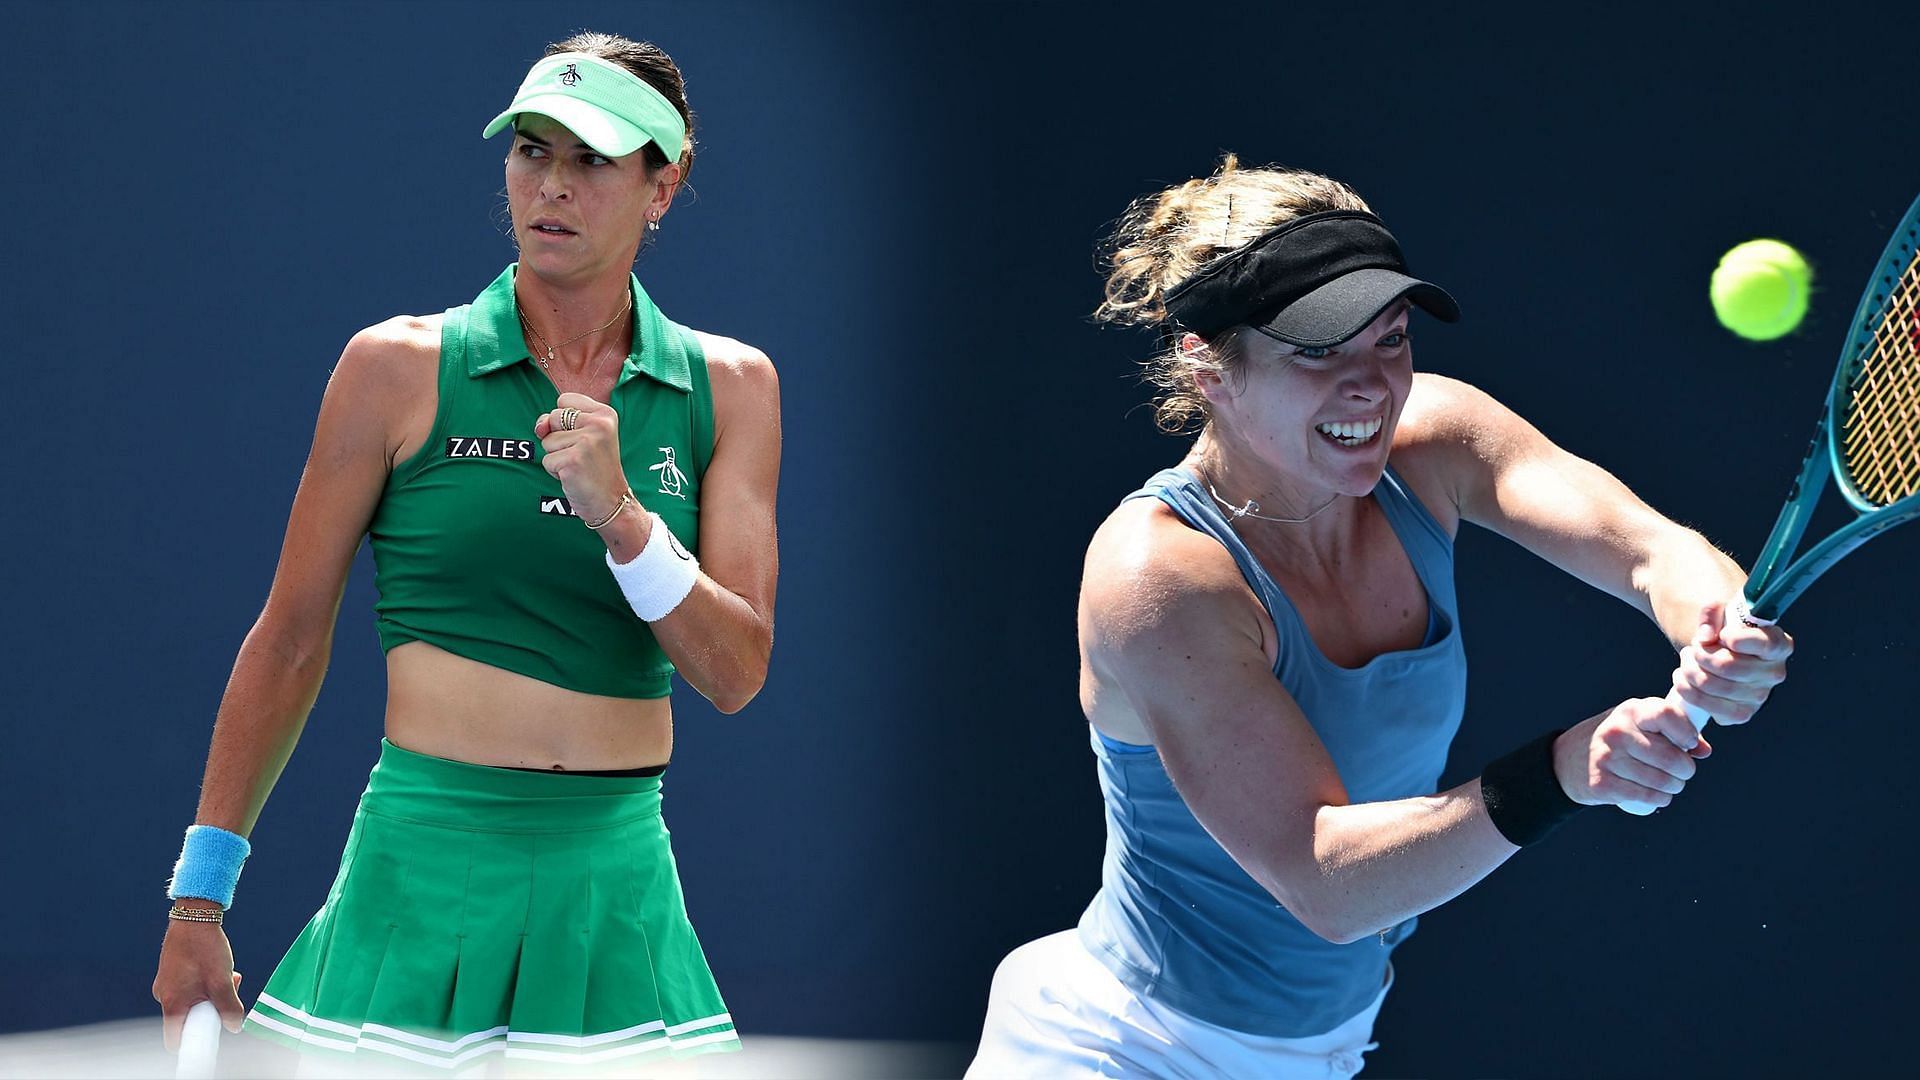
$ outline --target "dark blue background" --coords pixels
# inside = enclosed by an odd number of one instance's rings
[[[545,42],[584,26],[659,40],[686,70],[703,144],[691,184],[638,273],[672,317],[762,346],[781,368],[787,429],[778,646],[763,696],[730,719],[682,690],[668,810],[691,909],[735,1014],[746,1032],[972,1040],[996,960],[1017,943],[1072,924],[1097,883],[1100,811],[1075,696],[1074,598],[1084,541],[1116,499],[1183,449],[1154,431],[1131,373],[1151,335],[1094,329],[1095,244],[1130,197],[1209,170],[1220,150],[1327,171],[1352,183],[1394,227],[1417,269],[1460,297],[1466,321],[1416,326],[1418,365],[1474,381],[1745,561],[1755,555],[1797,463],[1863,277],[1920,180],[1908,62],[1920,18],[1829,4],[1707,20],[1667,8],[1384,7],[975,5],[920,12],[829,4],[28,4],[0,5],[0,87],[8,104],[4,307],[12,341],[7,519],[8,751],[0,798],[12,928],[0,941],[0,1029],[25,1029],[142,1014],[163,923],[160,889],[192,807],[212,716],[237,646],[261,607],[326,375],[346,338],[369,322],[464,303],[513,256],[497,222],[503,144],[477,138]],[[1371,1067],[1381,1075],[1849,1072],[1888,1061],[1909,1008],[1912,720],[1920,641],[1909,625],[1920,531],[1892,534],[1844,563],[1791,613],[1801,652],[1760,724],[1720,734],[1720,752],[1677,807],[1649,821],[1595,812],[1431,916],[1401,954]],[[1530,734],[1662,688],[1672,655],[1639,616],[1489,535],[1468,530],[1458,547],[1473,696],[1448,783]],[[299,749],[263,815],[230,934],[254,989],[325,892],[380,729],[382,673],[364,564],[344,599],[332,670]],[[1807,327],[1782,343],[1749,346],[1712,323],[1704,281],[1720,251],[1757,234],[1797,243],[1820,275]]]

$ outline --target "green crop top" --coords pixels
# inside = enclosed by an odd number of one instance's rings
[[[557,390],[530,356],[516,315],[512,264],[469,305],[447,310],[442,334],[438,407],[426,445],[392,471],[368,533],[376,565],[377,627],[383,651],[417,639],[464,657],[577,691],[626,698],[667,697],[673,668],[647,624],[634,615],[604,563],[604,543],[575,516],[558,482],[545,471],[533,422],[556,404]],[[632,347],[609,402],[620,416],[620,446],[626,477],[642,506],[659,514],[683,545],[697,554],[701,481],[713,447],[713,403],[703,352],[694,333],[665,319],[634,279]]]

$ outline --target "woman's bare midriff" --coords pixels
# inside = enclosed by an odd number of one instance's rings
[[[421,641],[398,645],[386,654],[388,677],[386,737],[398,747],[418,753],[476,764],[567,771],[631,769],[668,763],[673,748],[670,699],[627,699],[580,693],[458,656]]]

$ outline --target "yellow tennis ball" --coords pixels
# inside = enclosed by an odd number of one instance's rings
[[[1774,340],[1796,329],[1808,310],[1812,271],[1800,252],[1778,240],[1760,239],[1739,244],[1725,254],[1711,276],[1710,301],[1721,324],[1739,336],[1756,341]]]

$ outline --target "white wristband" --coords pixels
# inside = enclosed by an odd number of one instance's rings
[[[663,618],[677,607],[691,591],[699,575],[699,564],[693,555],[684,548],[657,513],[648,512],[652,527],[648,542],[639,554],[626,564],[616,563],[609,551],[606,561],[630,606],[638,617],[648,623]]]

